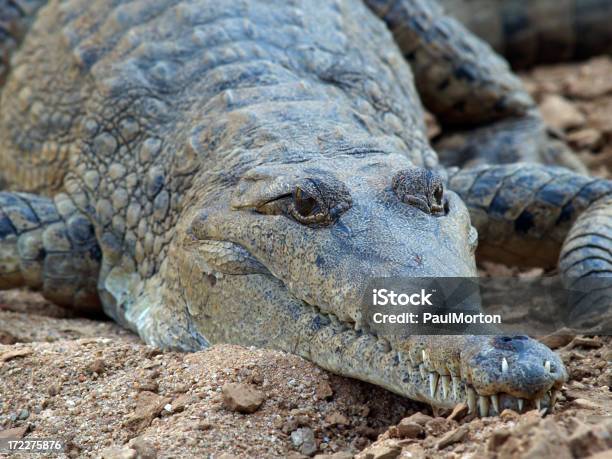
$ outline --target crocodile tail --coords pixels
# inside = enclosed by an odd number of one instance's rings
[[[591,206],[612,196],[612,181],[581,175],[563,168],[524,163],[506,165],[485,165],[450,173],[448,187],[459,194],[468,207],[472,222],[479,234],[479,245],[477,254],[479,258],[513,265],[552,268],[557,266],[562,247],[567,247],[568,234],[575,228],[582,227],[582,220],[590,222]],[[612,224],[608,227],[590,228],[612,247]]]
[[[584,213],[580,216],[572,227],[564,242],[559,259],[559,270],[563,277],[564,283],[570,294],[570,300],[571,310],[569,318],[572,323],[578,326],[593,326],[610,327],[611,323],[602,323],[612,302],[612,196],[607,195],[590,205]]]
[[[612,53],[612,1],[607,0],[440,0],[446,11],[464,23],[470,30],[493,46],[497,51],[505,56],[515,68],[531,67],[537,63],[548,63],[587,58],[594,55]]]
[[[59,305],[77,308],[81,312],[93,314],[99,313],[100,307],[97,289],[97,281],[101,255],[92,226],[87,218],[76,209],[67,195],[60,193],[53,199],[26,193],[0,192],[0,290],[21,287],[27,287],[41,292],[45,298]]]

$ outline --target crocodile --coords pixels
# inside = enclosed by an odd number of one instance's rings
[[[612,18],[612,3],[608,0],[459,0],[440,0],[441,5],[470,30],[490,44],[495,50],[503,54],[508,61],[516,68],[525,68],[538,64],[572,60],[581,60],[592,56],[612,53],[612,30],[609,25]]]
[[[288,2],[195,0],[51,0],[39,9],[12,55],[0,102],[0,173],[5,190],[0,193],[0,288],[30,287],[54,302],[94,315],[100,310],[153,345],[191,352],[219,342],[275,348],[299,355],[335,373],[374,383],[404,396],[445,409],[465,401],[471,411],[484,416],[511,409],[553,408],[560,388],[569,376],[559,356],[538,341],[522,335],[385,336],[368,329],[360,303],[361,288],[373,277],[406,276],[476,277],[475,253],[520,265],[558,266],[566,275],[593,276],[612,266],[609,234],[612,184],[557,165],[563,146],[545,127],[535,105],[503,59],[433,2],[412,0],[293,0]],[[450,132],[464,131],[476,162],[470,167],[450,168],[443,164],[427,139],[423,103]]]

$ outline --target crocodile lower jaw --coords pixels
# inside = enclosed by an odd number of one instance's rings
[[[474,413],[482,417],[499,415],[505,409],[510,409],[520,413],[534,409],[552,412],[558,397],[560,387],[552,387],[541,396],[532,399],[515,397],[509,394],[502,392],[490,395],[479,394],[471,384],[457,376],[442,375],[435,371],[430,371],[425,368],[424,364],[420,364],[415,370],[415,380],[419,381],[419,385],[428,389],[427,397],[423,401],[435,407],[453,408],[460,403],[465,403],[470,413]]]

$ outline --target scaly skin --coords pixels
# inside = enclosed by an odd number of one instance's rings
[[[361,290],[373,276],[475,276],[476,234],[463,201],[453,191],[441,189],[446,174],[426,139],[423,114],[410,69],[384,23],[359,1],[299,1],[272,5],[265,1],[227,2],[199,0],[109,1],[52,1],[42,11],[13,61],[14,66],[2,94],[0,120],[2,175],[11,189],[68,197],[77,212],[91,222],[102,258],[97,278],[98,295],[106,313],[153,344],[187,350],[200,349],[215,341],[272,347],[297,353],[332,371],[376,383],[398,393],[445,408],[464,400],[484,416],[503,409],[554,405],[554,393],[568,377],[560,359],[544,345],[523,336],[413,336],[402,339],[376,335],[367,329],[360,306]],[[504,75],[485,74],[466,81],[455,73],[462,51],[456,48],[450,62],[438,62],[449,79],[456,104],[449,106],[431,94],[431,105],[466,125],[505,120],[504,116],[531,116],[534,109],[515,79],[486,46],[469,37],[484,62],[500,62]],[[30,230],[19,225],[1,233],[0,274],[4,288],[15,284],[14,269],[3,269],[4,261],[21,262],[19,244]],[[422,52],[421,67],[415,67],[418,86],[428,90],[425,67],[442,59],[418,28],[413,30]],[[405,20],[430,10],[424,2],[399,1]],[[481,93],[482,101],[512,100],[505,115],[490,113],[495,104],[467,102]],[[433,25],[445,24],[451,37],[465,32],[457,23],[430,14]],[[75,250],[64,270],[72,273],[83,257]],[[49,239],[46,252],[60,251],[60,242]],[[65,226],[71,227],[56,198],[54,204]],[[25,201],[7,217],[27,212]],[[547,140],[541,136],[533,142],[545,149]],[[38,280],[53,278],[44,267]],[[441,48],[453,50],[447,39]],[[73,290],[66,297],[77,303]]]
[[[23,39],[36,15],[37,10],[47,2],[47,0],[0,0],[0,89],[4,83],[10,69],[10,61],[11,57]]]
[[[448,13],[456,17],[477,35],[489,43],[509,60],[515,68],[532,66],[538,63],[565,61],[571,59],[584,59],[590,56],[612,53],[612,29],[609,24],[612,19],[612,2],[604,0],[453,0],[440,0],[441,4]]]

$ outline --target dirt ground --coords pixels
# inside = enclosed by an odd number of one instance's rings
[[[612,339],[608,337],[563,336],[545,339],[548,344],[559,352],[571,374],[552,415],[533,411],[520,415],[508,409],[497,417],[479,419],[465,414],[465,410],[433,414],[429,407],[406,400],[365,383],[332,375],[297,357],[274,351],[219,345],[198,353],[162,352],[141,343],[136,336],[110,322],[76,318],[68,311],[49,304],[31,292],[0,292],[0,437],[63,439],[66,451],[37,457],[163,458],[168,457],[297,457],[386,459],[409,458],[612,458]],[[539,68],[524,76],[527,87],[539,103],[548,122],[571,144],[580,159],[598,176],[610,177],[612,162],[612,59],[599,57],[586,63]],[[519,274],[517,270],[491,265],[483,266],[483,273]],[[10,457],[30,457],[29,452]]]

